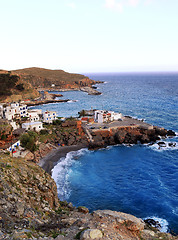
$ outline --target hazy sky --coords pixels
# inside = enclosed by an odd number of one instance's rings
[[[53,69],[61,69],[72,72],[104,72],[137,71],[178,71],[178,0],[0,0],[0,21],[1,25],[0,42],[0,69],[5,69],[9,70],[35,66]]]

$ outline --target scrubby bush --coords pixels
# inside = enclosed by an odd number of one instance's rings
[[[46,129],[42,129],[41,131],[40,129],[40,135],[46,135],[50,132]]]
[[[57,119],[53,121],[53,125],[61,125],[62,121],[58,119]]]

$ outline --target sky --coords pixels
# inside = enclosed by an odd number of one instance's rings
[[[106,72],[173,71],[178,71],[178,0],[0,0],[0,23],[1,27],[0,40],[0,69],[10,70],[31,67],[39,67],[51,69],[62,69],[69,72],[87,73],[92,72]]]

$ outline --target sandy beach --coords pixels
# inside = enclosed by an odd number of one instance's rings
[[[66,156],[68,152],[75,151],[79,150],[83,148],[87,148],[89,146],[83,145],[72,145],[70,146],[65,146],[61,147],[61,146],[56,149],[52,151],[39,161],[38,165],[44,169],[45,171],[51,175],[51,171],[61,158]]]

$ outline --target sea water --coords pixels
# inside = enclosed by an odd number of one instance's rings
[[[157,144],[151,145],[135,145],[131,146],[121,145],[109,147],[95,151],[90,151],[83,149],[76,152],[72,152],[67,154],[66,158],[60,159],[59,163],[54,167],[52,175],[56,182],[58,187],[59,199],[70,201],[76,206],[84,205],[92,211],[98,209],[109,209],[129,213],[142,218],[154,218],[162,223],[162,231],[172,230],[178,234],[178,141],[178,137],[165,139],[166,147],[160,148]],[[91,79],[104,81],[104,84],[97,84],[98,90],[102,92],[102,95],[96,96],[89,96],[87,93],[74,91],[61,93],[64,95],[63,99],[77,100],[76,102],[58,103],[45,105],[37,107],[44,110],[48,109],[57,111],[58,115],[67,117],[76,116],[80,110],[93,108],[111,110],[142,119],[151,124],[173,130],[178,133],[178,74],[163,73],[141,74],[123,74],[112,73],[108,74],[87,74]],[[176,147],[169,147],[169,142],[176,142]]]

